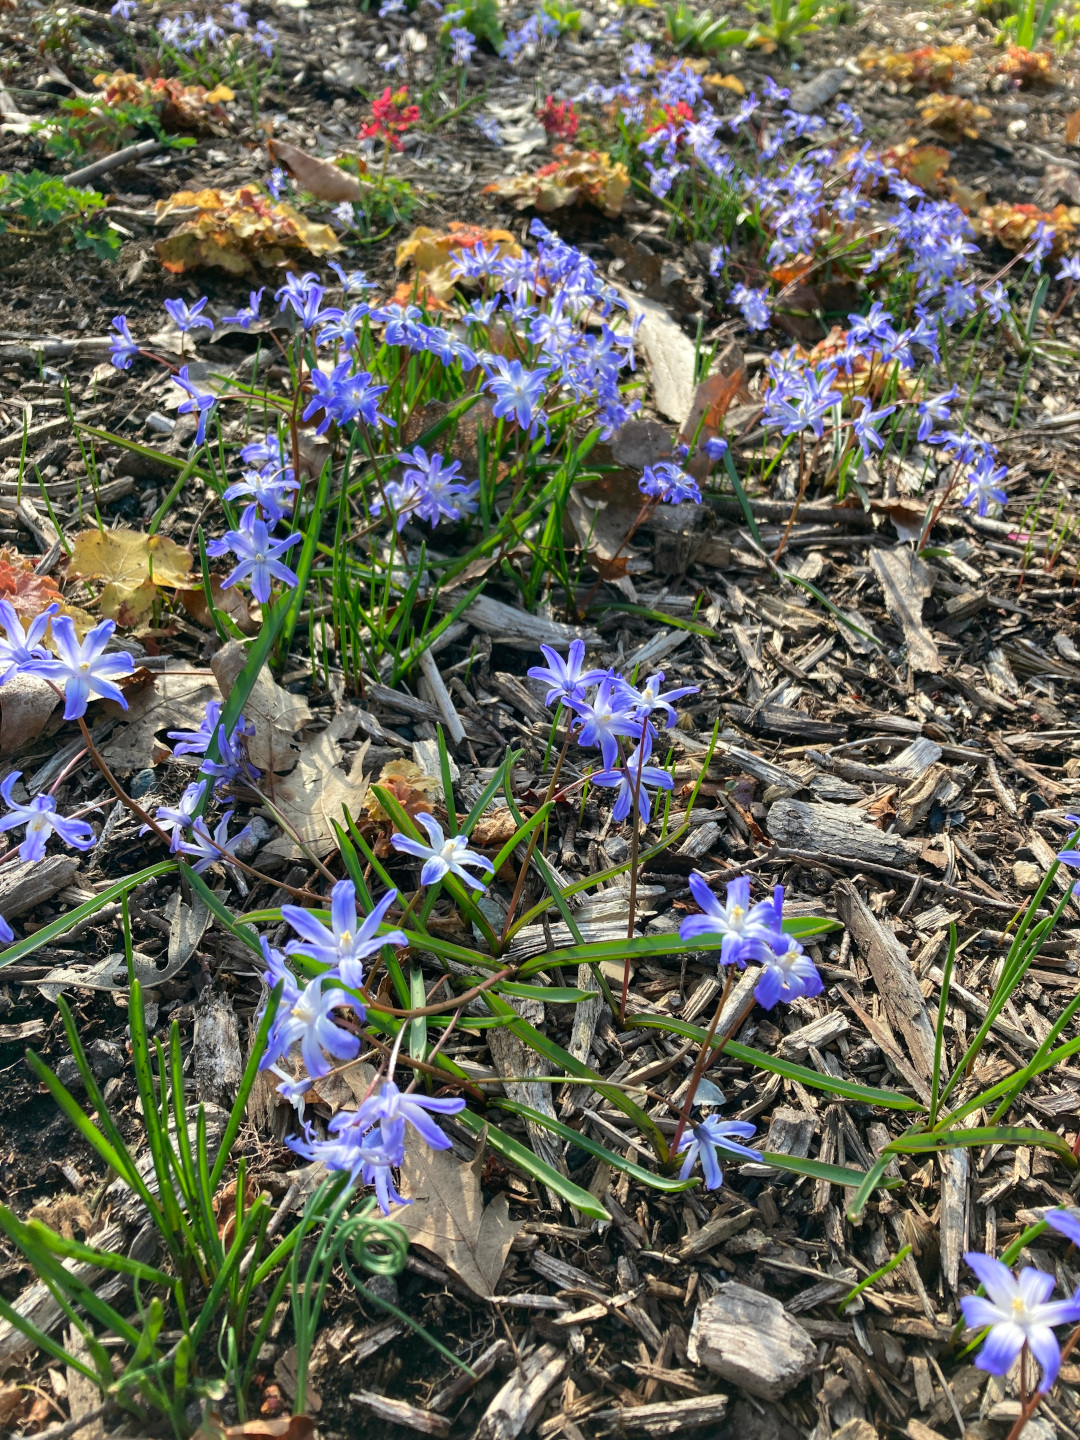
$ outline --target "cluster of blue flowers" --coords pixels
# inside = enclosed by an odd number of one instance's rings
[[[662,199],[692,170],[695,184],[714,183],[721,192],[738,195],[743,208],[766,228],[771,240],[763,262],[770,268],[820,255],[822,243],[839,235],[848,254],[862,239],[870,253],[859,265],[867,276],[889,263],[902,266],[913,279],[912,324],[896,328],[880,302],[874,302],[867,316],[850,315],[845,347],[826,364],[811,364],[797,348],[774,356],[769,367],[770,387],[762,423],[786,436],[809,431],[821,440],[824,424],[847,425],[864,457],[884,448],[881,425],[902,408],[899,404],[873,409],[873,399],[836,387],[836,381],[860,371],[883,386],[889,374],[917,368],[920,350],[938,364],[942,328],[961,324],[982,307],[995,324],[1009,311],[1009,297],[1000,279],[980,286],[969,270],[969,258],[977,249],[970,220],[953,201],[932,199],[879,157],[869,144],[853,145],[863,128],[859,116],[842,100],[834,108],[834,138],[827,147],[814,145],[826,124],[822,116],[801,116],[785,106],[790,92],[767,78],[761,97],[751,92],[729,115],[721,115],[703,97],[701,79],[685,60],[659,70],[647,44],[637,43],[626,52],[617,86],[589,85],[577,100],[605,107],[617,104],[627,125],[639,125],[663,111],[640,142],[653,192]],[[984,516],[1007,501],[1001,482],[1006,474],[992,446],[965,435],[966,492],[962,502]],[[771,322],[770,286],[743,279],[730,284],[729,297],[752,332],[766,330]],[[1053,233],[1040,226],[1023,256],[1037,274],[1053,243]],[[730,246],[722,241],[712,249],[711,273],[718,277],[733,265]],[[919,405],[920,418],[947,419],[941,398]],[[1065,260],[1056,278],[1075,285],[1080,263]],[[919,440],[941,445],[950,437],[920,423]],[[768,168],[786,146],[802,147],[774,175]],[[886,198],[875,212],[875,194]]]
[[[635,803],[643,824],[649,824],[652,801],[649,789],[671,790],[674,784],[670,773],[648,763],[658,733],[653,717],[660,718],[665,728],[676,719],[672,701],[697,691],[699,687],[682,687],[662,693],[663,671],[652,675],[640,689],[617,672],[584,668],[585,646],[581,640],[573,641],[565,658],[549,646],[540,646],[547,666],[533,666],[527,674],[549,687],[544,700],[548,706],[558,705],[571,712],[570,726],[579,745],[600,750],[603,769],[589,776],[591,784],[616,790],[613,815],[618,822],[628,818]],[[630,754],[623,754],[623,740],[637,742]]]
[[[235,46],[238,37],[249,40],[264,58],[273,59],[279,35],[269,23],[260,18],[252,29],[249,13],[239,0],[231,0],[222,7],[224,24],[209,11],[199,20],[191,11],[175,17],[162,17],[157,26],[161,49],[171,48],[185,55],[216,50],[224,46]],[[113,16],[127,20],[132,18],[137,11],[137,0],[117,0],[110,11]]]
[[[332,347],[336,364],[309,373],[310,396],[301,416],[322,434],[334,427],[359,427],[368,434],[393,428],[396,422],[379,408],[389,389],[360,364],[361,343],[379,325],[384,343],[469,373],[480,368],[494,417],[515,425],[530,438],[549,434],[547,406],[560,395],[594,408],[603,436],[610,437],[641,404],[625,400],[621,372],[634,366],[634,325],[623,334],[610,323],[624,304],[587,257],[534,220],[531,232],[540,240],[536,255],[513,257],[482,245],[461,251],[454,265],[455,277],[483,286],[484,294],[465,315],[467,337],[444,325],[428,323],[416,305],[372,305],[361,297],[370,286],[361,271],[349,275],[334,263],[345,304],[327,305],[327,287],[315,273],[289,274],[273,298],[315,347]],[[290,588],[298,582],[285,557],[301,538],[299,531],[277,536],[277,526],[288,521],[300,484],[280,437],[270,434],[240,451],[247,470],[224,491],[226,500],[247,499],[238,525],[206,545],[210,556],[234,555],[237,562],[222,583],[226,587],[245,581],[260,604],[269,600],[275,580]],[[418,447],[399,453],[400,475],[382,482],[369,507],[375,516],[388,509],[399,532],[409,520],[458,523],[477,511],[479,485],[462,475],[460,462]],[[203,445],[220,396],[199,386],[184,364],[173,377],[185,394],[177,412],[198,417],[194,445]],[[204,297],[191,304],[181,299],[166,300],[165,309],[182,336],[216,328]],[[659,465],[642,483],[646,493],[668,500],[701,497],[694,482]],[[129,369],[141,352],[124,315],[113,319],[110,360],[119,369]],[[499,324],[514,326],[528,359],[509,359],[481,347],[496,316]],[[248,305],[221,322],[247,329],[259,320],[264,290],[251,291]],[[594,316],[600,319],[599,331],[587,327]]]
[[[91,699],[110,699],[127,709],[127,702],[116,681],[133,675],[131,658],[126,652],[104,653],[115,630],[115,621],[104,620],[90,630],[80,643],[71,617],[59,615],[59,605],[55,602],[26,626],[9,601],[0,601],[0,687],[19,674],[34,675],[47,681],[65,699],[64,720],[81,719]],[[97,842],[89,824],[80,818],[60,816],[55,799],[50,795],[36,795],[27,805],[15,801],[13,794],[22,772],[11,772],[0,786],[0,793],[9,810],[0,820],[0,833],[25,826],[25,837],[18,849],[21,860],[38,863],[44,856],[47,841],[54,833],[64,844],[86,851]],[[10,944],[15,936],[6,920],[0,916],[0,942]],[[50,626],[54,654],[42,644]]]
[[[403,930],[378,931],[398,893],[391,889],[361,922],[357,916],[355,888],[350,880],[336,882],[331,893],[331,924],[329,928],[300,906],[282,906],[282,916],[299,938],[288,942],[284,954],[262,941],[268,985],[283,987],[260,1066],[280,1077],[279,1091],[303,1114],[303,1097],[313,1082],[331,1070],[327,1056],[346,1063],[359,1054],[360,1037],[332,1018],[335,1011],[348,1011],[355,1021],[363,1021],[367,1011],[358,993],[364,984],[363,962],[386,945],[403,946],[409,942]],[[464,1107],[464,1100],[431,1098],[401,1092],[393,1081],[392,1068],[376,1094],[370,1094],[355,1111],[342,1111],[329,1122],[329,1138],[321,1139],[306,1122],[303,1137],[292,1137],[286,1142],[305,1159],[324,1162],[328,1169],[349,1172],[350,1180],[372,1186],[384,1214],[395,1204],[406,1203],[396,1191],[393,1174],[404,1158],[406,1131],[410,1125],[432,1148],[449,1149],[450,1142],[428,1114],[455,1114]],[[326,968],[301,987],[285,959],[295,954]],[[279,1067],[297,1045],[307,1074],[299,1079]]]

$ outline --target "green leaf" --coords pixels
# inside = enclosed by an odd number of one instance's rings
[[[649,1171],[557,1120],[524,1104],[506,1099],[496,1098],[491,1101],[491,1107],[507,1110],[545,1128],[589,1154],[598,1158],[643,1184],[662,1192],[674,1193],[696,1186],[701,1182],[695,1177],[682,1180],[659,1175]]]
[[[858,1171],[808,1158],[802,1158],[780,1153],[764,1151],[762,1155],[762,1162],[790,1173],[828,1181],[833,1184],[848,1188],[858,1188],[867,1178],[868,1172]],[[898,1185],[901,1181],[891,1181],[889,1185]]]
[[[811,1087],[842,1096],[847,1099],[897,1110],[920,1111],[924,1108],[918,1101],[894,1091],[849,1082],[770,1055],[729,1039],[723,1046],[725,1055]],[[653,1028],[703,1041],[708,1033],[705,1029],[673,1018],[658,1016],[628,1015],[626,1023],[630,1028]],[[713,1048],[722,1043],[714,1040]]]
[[[1071,1147],[1062,1137],[1052,1132],[1031,1127],[1005,1126],[985,1126],[975,1128],[916,1133],[890,1142],[884,1149],[883,1154],[912,1154],[998,1144],[1015,1144],[1045,1148],[1053,1151],[1074,1171],[1077,1167],[1077,1159],[1073,1155]]]
[[[881,1182],[885,1171],[893,1159],[888,1155],[883,1155],[878,1157],[861,1182],[847,1215],[853,1223],[857,1223],[874,1190]]]
[[[508,981],[498,983],[493,988],[497,994],[507,994],[522,998],[537,999],[551,1003],[566,1004],[575,1004],[594,997],[598,992],[575,987],[537,986]]]
[[[202,876],[189,869],[188,874],[192,887],[200,896],[217,919],[235,936],[239,939],[261,959],[264,958],[257,934],[251,926],[237,920],[206,883]],[[276,914],[279,923],[282,917],[280,910],[273,912],[254,912],[261,915]]]
[[[177,869],[177,860],[169,859],[148,867],[118,881],[95,897],[54,920],[33,934],[15,942],[0,954],[0,967],[13,963],[56,939],[82,920],[94,915],[105,905],[113,902],[147,880]]]
[[[90,1245],[62,1236],[37,1219],[25,1221],[25,1231],[46,1249],[59,1256],[131,1276],[149,1284],[156,1284],[171,1288],[179,1284],[179,1279],[151,1266],[122,1254],[100,1250]],[[4,1223],[0,1210],[0,1224]]]
[[[304,538],[299,557],[295,567],[298,583],[289,593],[290,602],[281,637],[282,652],[288,652],[314,562],[317,543],[330,487],[333,468],[328,458],[323,467],[310,516],[306,522]]]
[[[558,1194],[583,1214],[599,1220],[610,1220],[611,1216],[594,1196],[565,1177],[558,1171],[541,1160],[527,1147],[492,1124],[467,1109],[458,1113],[456,1119],[479,1137],[486,1127],[486,1143],[498,1154],[537,1180],[540,1184]]]
[[[486,991],[482,996],[493,1012],[507,1019],[508,1026],[523,1042],[558,1068],[577,1078],[591,1080],[596,1091],[630,1118],[644,1137],[648,1137],[660,1160],[664,1163],[668,1157],[667,1142],[652,1119],[627,1094],[617,1087],[606,1084],[596,1072],[578,1060],[532,1026],[498,996]]]

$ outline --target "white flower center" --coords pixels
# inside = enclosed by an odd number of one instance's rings
[[[453,857],[457,848],[453,837],[445,839],[439,853],[440,857],[449,862]]]

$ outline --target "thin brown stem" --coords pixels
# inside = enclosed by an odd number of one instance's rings
[[[141,820],[171,849],[171,836],[133,799],[126,793],[111,771],[94,742],[83,718],[78,716],[77,722],[81,730],[87,750],[99,770],[120,802]],[[247,865],[228,852],[208,835],[208,841],[227,861],[258,879],[284,890],[294,897],[322,903],[325,898],[314,891],[292,887]]]
[[[688,1085],[687,1092],[673,1139],[670,1152],[673,1157],[677,1153],[678,1145],[686,1126],[701,1079],[710,1060],[710,1046],[729,994],[733,979],[734,965],[729,965],[719,1002],[708,1031],[704,1039]],[[724,1036],[717,1047],[717,1051],[723,1047]]]

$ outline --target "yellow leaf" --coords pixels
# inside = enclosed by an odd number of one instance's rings
[[[232,101],[235,97],[234,93],[229,86],[223,83],[219,83],[215,88],[206,94],[204,98],[206,102],[210,104]]]
[[[69,578],[103,579],[107,582],[100,598],[101,611],[107,617],[129,626],[138,623],[150,610],[159,586],[173,587],[190,585],[190,554],[169,538],[126,529],[103,531],[94,529],[83,532],[75,538],[68,569]]]
[[[714,87],[727,89],[739,96],[744,96],[746,92],[744,84],[734,75],[723,75],[717,74],[706,76],[703,83]]]

